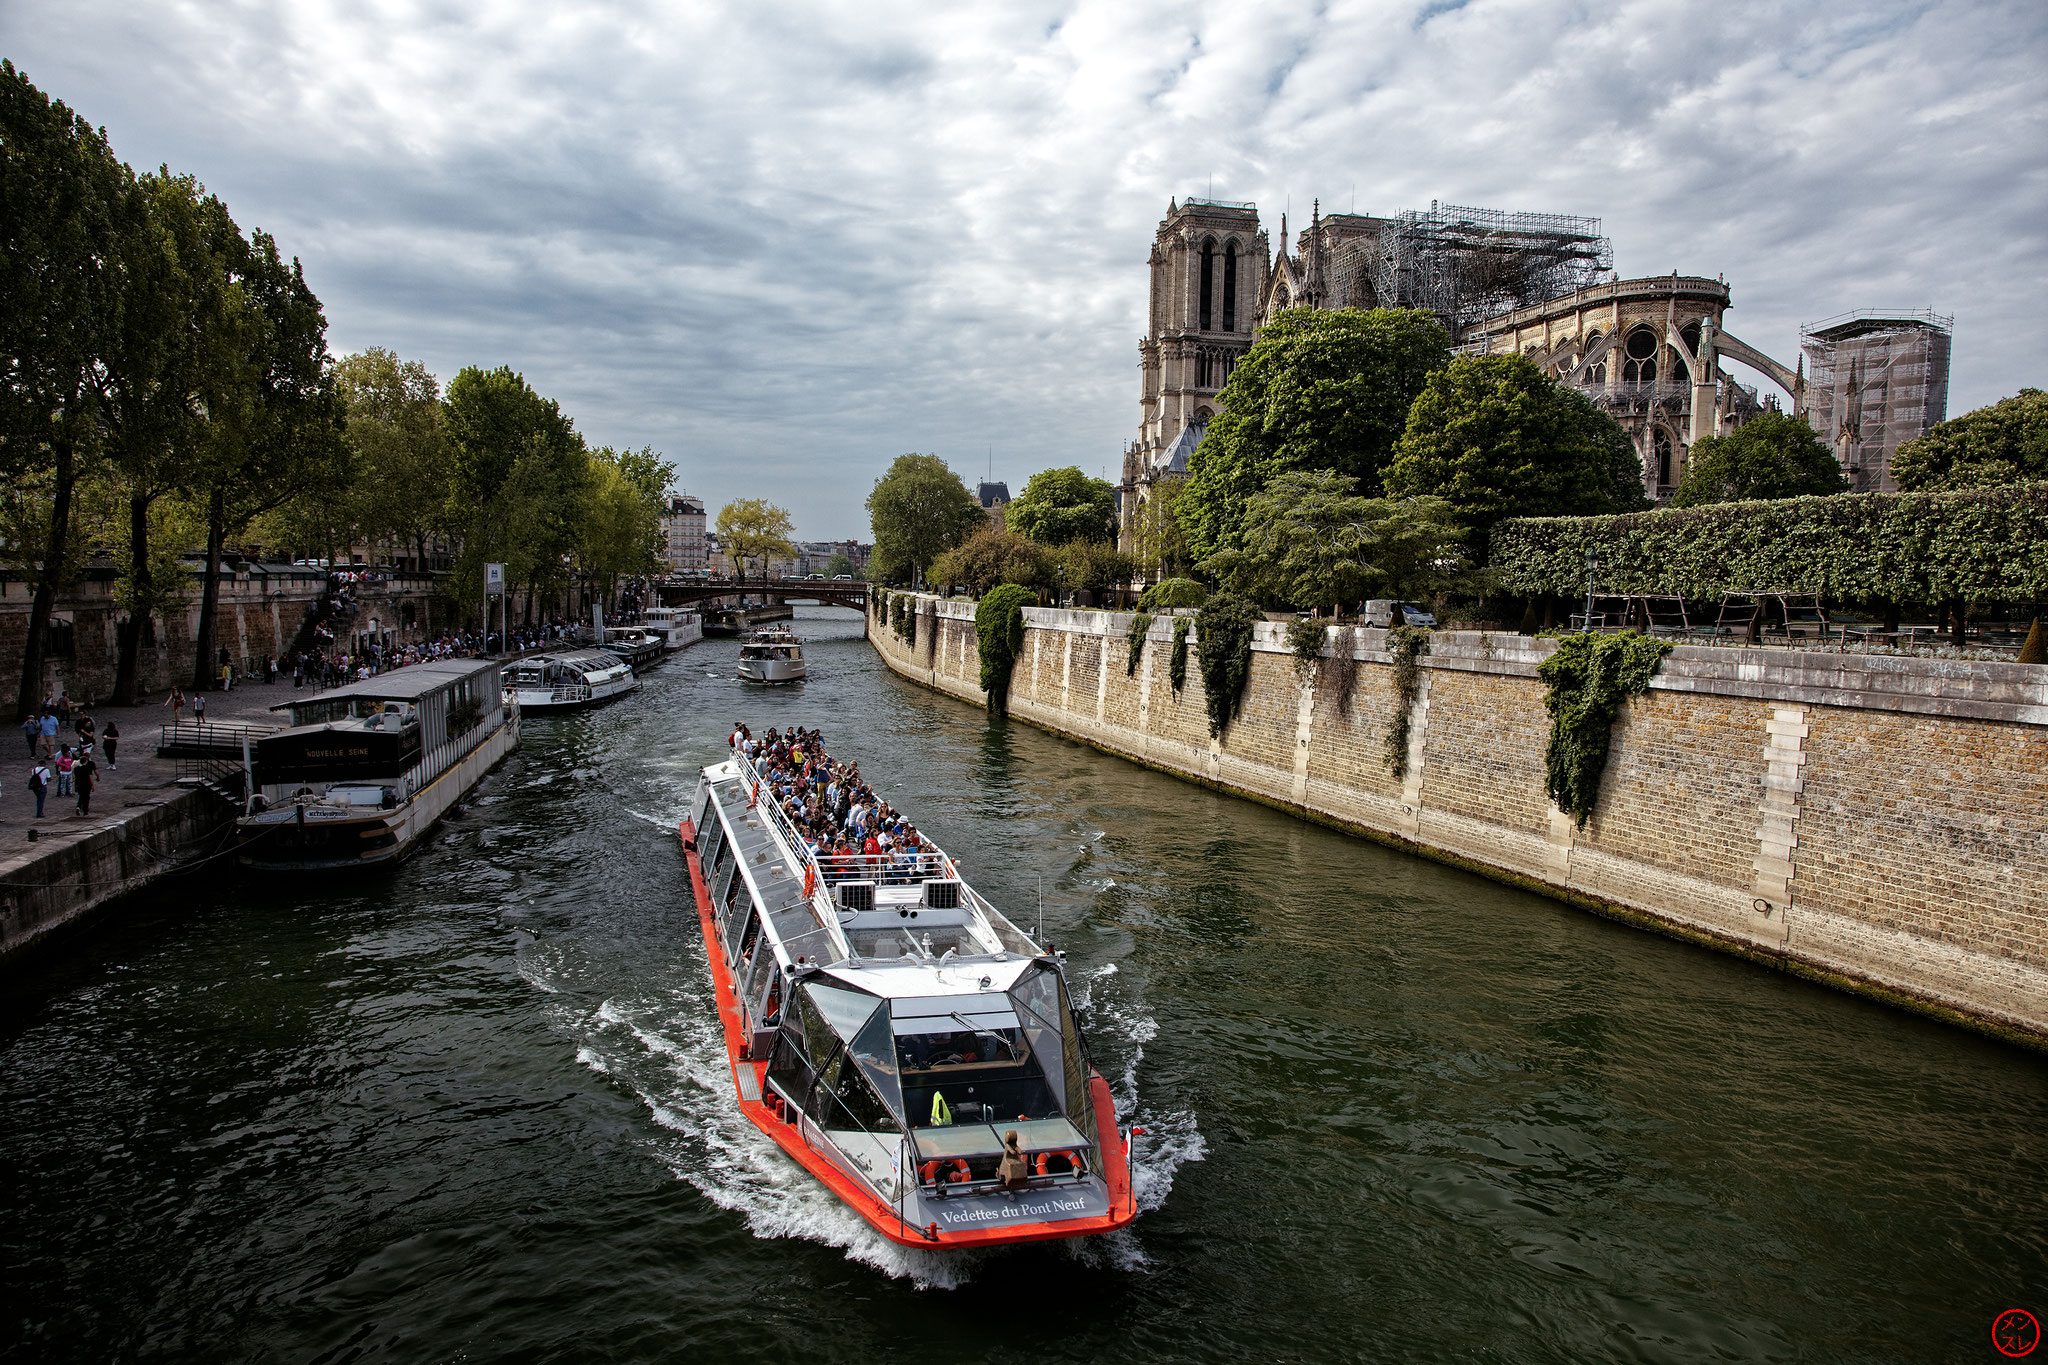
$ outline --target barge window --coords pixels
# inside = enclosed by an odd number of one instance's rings
[[[878,1011],[868,1022],[848,1048],[861,1071],[889,1109],[897,1115],[899,1124],[905,1110],[889,1018],[886,1012]]]
[[[759,914],[750,915],[740,942],[740,955],[744,958],[751,958],[761,934],[762,924]]]

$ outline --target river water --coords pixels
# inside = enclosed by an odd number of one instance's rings
[[[741,689],[731,642],[706,642],[655,671],[638,695],[597,713],[531,722],[521,752],[394,878],[367,883],[237,881],[205,869],[9,978],[0,1026],[0,1355],[46,1360],[1788,1361],[1989,1359],[1993,1315],[2016,1305],[2048,1318],[2048,1059],[1657,937],[1192,787],[914,688],[885,671],[850,613],[805,609],[813,680],[772,694]],[[816,725],[1020,920],[1066,950],[1098,1062],[1137,1122],[1141,1219],[1114,1239],[968,1256],[901,1251],[871,1233],[735,1115],[674,829],[695,775],[739,719]]]

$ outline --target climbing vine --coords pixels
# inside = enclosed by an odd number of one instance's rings
[[[1134,676],[1141,661],[1144,644],[1148,633],[1154,619],[1152,615],[1141,611],[1134,615],[1129,629],[1128,640],[1127,677]]]
[[[1385,764],[1396,780],[1405,778],[1409,755],[1412,713],[1419,693],[1422,674],[1419,659],[1430,650],[1430,633],[1427,629],[1402,626],[1388,630],[1386,648],[1393,661],[1394,712],[1385,737]]]
[[[996,588],[980,599],[976,612],[976,627],[980,664],[980,684],[985,693],[988,713],[993,716],[1006,715],[1009,685],[1024,639],[1023,607],[1036,603],[1036,595],[1030,590],[1015,584],[1005,584]]]
[[[1243,694],[1250,672],[1253,627],[1264,616],[1252,603],[1235,593],[1221,592],[1208,599],[1195,618],[1200,634],[1200,659],[1211,737],[1218,736],[1241,711]]]
[[[1553,721],[1546,756],[1546,784],[1549,797],[1583,829],[1593,811],[1612,738],[1612,728],[1624,701],[1647,692],[1650,680],[1673,644],[1631,632],[1611,635],[1580,634],[1561,637],[1557,650],[1537,669],[1548,690],[1544,701]]]
[[[1312,617],[1297,617],[1287,628],[1286,636],[1294,661],[1297,684],[1305,686],[1314,672],[1320,659],[1326,633],[1324,624]]]
[[[1338,678],[1333,698],[1336,711],[1339,716],[1348,716],[1355,689],[1358,673],[1357,650],[1359,642],[1359,627],[1347,624],[1338,628],[1334,656],[1339,668]]]
[[[1175,620],[1169,664],[1169,681],[1172,691],[1177,694],[1184,689],[1187,672],[1187,640],[1191,623],[1190,618],[1180,617]]]

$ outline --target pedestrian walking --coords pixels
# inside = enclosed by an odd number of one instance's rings
[[[62,746],[55,762],[57,789],[57,795],[62,796],[72,794],[72,779],[75,763],[70,746]]]
[[[183,709],[186,703],[181,688],[174,686],[170,695],[162,705],[172,708],[174,712],[174,726],[181,722]]]
[[[78,814],[89,817],[92,793],[97,780],[96,764],[88,757],[74,772],[73,777],[77,798]]]
[[[33,765],[28,784],[35,803],[35,817],[41,818],[44,811],[44,804],[50,781],[49,769],[39,760]]]
[[[47,708],[40,719],[40,742],[42,755],[46,760],[55,757],[56,737],[58,730],[58,717],[54,708]]]
[[[110,721],[102,738],[108,762],[107,766],[110,771],[117,770],[116,754],[120,733],[117,721]]]
[[[203,721],[205,717],[206,705],[206,699],[203,693],[196,693],[193,701],[195,716],[195,721]]]
[[[37,755],[40,732],[40,717],[32,713],[24,720],[22,727],[29,755],[33,760]]]

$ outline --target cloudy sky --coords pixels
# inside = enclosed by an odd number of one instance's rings
[[[710,503],[757,494],[789,506],[804,537],[868,536],[862,499],[893,455],[918,449],[1012,484],[1055,464],[1114,474],[1135,427],[1146,257],[1170,195],[1256,200],[1271,230],[1287,205],[1381,213],[1443,201],[1601,217],[1623,274],[1725,273],[1734,291],[1731,332],[1790,362],[1800,323],[1859,307],[1930,307],[1956,316],[1952,414],[2048,379],[2048,4],[1633,0],[1397,0],[909,4],[490,3],[14,0],[0,7],[0,53],[99,124],[130,163],[189,171],[304,261],[340,351],[382,344],[448,378],[463,366],[509,364],[566,407],[592,442],[657,447]]]

